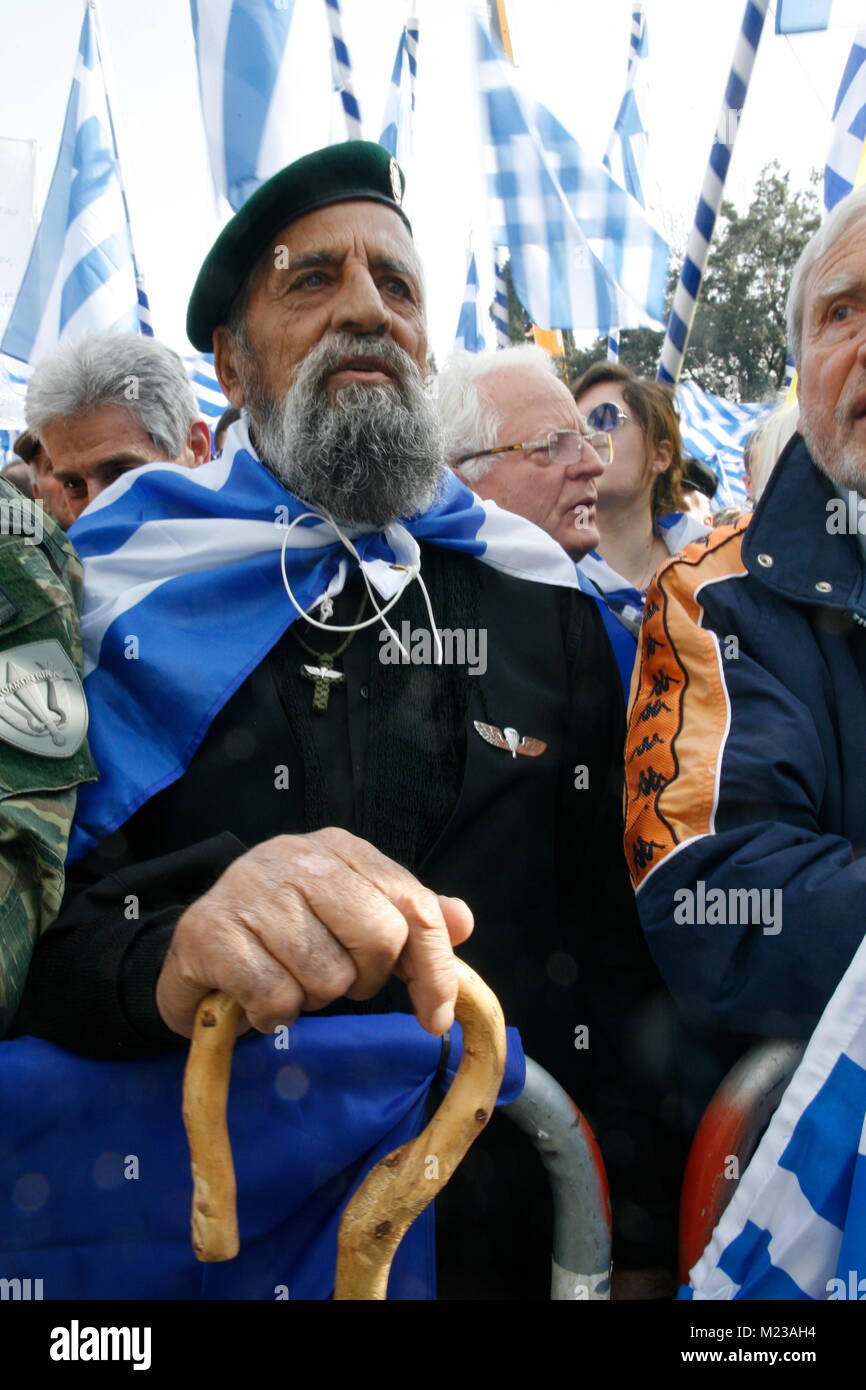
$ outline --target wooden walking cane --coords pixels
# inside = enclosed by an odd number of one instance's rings
[[[340,1221],[334,1299],[339,1300],[385,1300],[391,1262],[402,1238],[416,1218],[445,1185],[493,1112],[505,1066],[506,1046],[504,1020],[498,1000],[476,973],[457,959],[458,993],[454,1012],[463,1029],[463,1056],[451,1087],[423,1133],[376,1163],[347,1205]],[[199,1261],[214,1262],[232,1259],[239,1251],[234,1168],[226,1122],[226,1111],[233,1045],[241,1007],[225,995],[214,991],[199,1004],[184,1080],[184,1117],[189,1143],[193,1179],[192,1244]]]

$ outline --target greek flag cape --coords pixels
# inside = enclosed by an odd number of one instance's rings
[[[643,616],[644,597],[629,581],[619,574],[596,552],[591,552],[578,561],[577,570],[580,587],[597,599],[613,649],[625,694],[627,699],[637,650],[637,640]],[[656,525],[670,555],[676,554],[691,542],[700,539],[708,533],[708,528],[685,513],[673,513],[657,518]]]
[[[410,1014],[302,1018],[283,1035],[252,1035],[238,1042],[233,1060],[228,1119],[237,1178],[240,1254],[226,1264],[200,1264],[190,1246],[191,1175],[181,1110],[184,1051],[149,1059],[107,1061],[82,1058],[43,1040],[27,1037],[0,1043],[0,1188],[0,1278],[32,1281],[24,1297],[51,1299],[327,1299],[333,1291],[338,1221],[345,1203],[375,1161],[420,1133],[426,1123],[425,1102],[440,1063],[441,1041],[425,1032]],[[431,1205],[410,1229],[395,1256],[389,1287],[390,1299],[435,1298],[434,1213]],[[499,1103],[515,1100],[524,1087],[525,1067],[518,1034],[508,1028],[508,1058]],[[455,1025],[445,1080],[449,1085],[461,1054],[461,1030]]]
[[[192,471],[176,465],[152,465],[126,474],[103,492],[71,528],[70,535],[84,563],[85,582],[82,624],[91,745],[101,779],[80,789],[69,860],[80,858],[106,834],[123,824],[144,802],[182,775],[214,717],[296,618],[280,573],[283,545],[287,578],[304,613],[325,597],[338,594],[357,565],[330,522],[308,515],[286,534],[292,522],[311,510],[283,487],[256,456],[243,419],[229,429],[223,456]],[[548,535],[527,521],[478,498],[447,471],[439,499],[423,514],[373,533],[347,528],[371,585],[386,602],[412,580],[404,567],[418,564],[420,540],[477,557],[482,562],[522,579],[578,588],[573,563]]]
[[[690,1288],[681,1290],[680,1297],[704,1300],[813,1300],[866,1298],[866,1014],[866,943],[865,939],[830,1001],[771,1122],[705,1252],[691,1272]]]

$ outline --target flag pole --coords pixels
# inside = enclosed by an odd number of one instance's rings
[[[720,209],[731,157],[768,6],[768,0],[747,0],[746,6],[722,103],[717,129],[668,323],[657,374],[657,380],[675,385],[681,373],[716,220]]]
[[[504,0],[487,0],[487,11],[491,30],[500,43],[503,51],[511,64],[515,65],[511,40]],[[565,352],[564,343],[561,331],[557,329],[545,330],[533,324],[531,330],[534,341],[550,355],[562,358]]]
[[[325,0],[331,34],[336,71],[339,82],[339,93],[345,120],[348,140],[363,139],[360,108],[352,84],[352,73],[350,55],[343,36],[342,19],[338,0]]]
[[[646,19],[641,0],[634,0],[632,11],[626,89],[611,135],[603,162],[608,171],[613,172],[613,159],[618,141],[625,143],[625,131],[620,131],[620,121],[628,95],[634,93],[642,49],[645,42],[646,28]],[[608,361],[619,364],[621,342],[619,326],[612,326],[608,329],[606,355]],[[633,181],[629,178],[627,162],[623,158],[623,185],[643,207],[645,203],[639,178]]]

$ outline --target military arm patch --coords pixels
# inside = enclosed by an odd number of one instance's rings
[[[17,748],[46,758],[65,759],[76,753],[84,741],[88,722],[87,705],[81,682],[71,660],[57,639],[45,639],[9,648],[0,653],[0,739]]]

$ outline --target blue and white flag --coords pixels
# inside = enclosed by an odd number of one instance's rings
[[[677,388],[676,397],[680,415],[680,425],[685,455],[698,458],[710,465],[719,477],[719,488],[712,502],[713,510],[717,511],[726,506],[745,506],[747,498],[743,476],[743,450],[748,437],[774,410],[774,403],[752,404],[731,402],[702,390],[694,381],[681,381]]]
[[[540,328],[606,331],[610,325],[662,327],[669,248],[635,200],[614,182],[607,170],[588,158],[573,137],[544,106],[524,101],[514,84],[512,67],[495,51],[489,35],[478,23],[479,81],[494,166],[490,189],[496,205],[494,242],[508,246],[516,293],[527,312]]]
[[[374,1163],[424,1130],[426,1099],[437,1082],[443,1041],[430,1035],[408,1014],[301,1017],[285,1035],[248,1036],[236,1043],[227,1117],[236,1171],[240,1253],[225,1263],[202,1264],[194,1257],[190,1237],[191,1173],[180,1103],[186,1048],[167,1056],[108,1061],[82,1057],[33,1036],[4,1041],[0,1057],[0,1189],[9,1196],[0,1206],[0,1278],[30,1280],[30,1296],[37,1299],[326,1300],[333,1292],[339,1217],[350,1196]],[[388,1285],[388,1299],[425,1300],[437,1295],[433,1206],[421,1214],[397,1249]],[[506,1069],[497,1104],[513,1102],[524,1088],[525,1064],[518,1034],[508,1027]],[[450,1084],[463,1050],[459,1023],[451,1033],[445,1083]],[[134,1182],[129,1177],[127,1154],[138,1158]]]
[[[508,348],[511,344],[509,329],[508,298],[504,270],[507,259],[507,251],[501,248],[494,248],[494,298],[492,308],[492,318],[496,335],[496,350]]]
[[[7,355],[33,365],[62,339],[76,340],[88,332],[110,329],[147,332],[149,313],[143,330],[142,319],[147,299],[142,306],[127,209],[93,13],[89,5],[86,10],[56,166],[29,260],[0,348]]]
[[[212,427],[230,404],[223,394],[213,366],[213,354],[200,354],[184,357],[184,363],[201,413]]]
[[[639,110],[643,73],[642,59],[648,56],[648,38],[646,20],[642,4],[633,5],[626,89],[617,114],[607,151],[603,162],[618,184],[629,192],[643,208],[646,204],[642,183],[647,151],[648,137]]]
[[[484,351],[486,346],[479,316],[479,280],[476,259],[473,251],[468,254],[467,272],[463,303],[460,312],[454,350],[475,353]]]
[[[866,138],[866,29],[859,29],[856,33],[839,88],[833,114],[833,137],[824,172],[824,204],[827,212],[856,185],[859,166],[864,157],[864,142]]]
[[[294,8],[294,0],[275,5],[272,0],[190,0],[202,111],[215,190],[236,212],[261,183],[288,163],[288,139],[290,131],[290,97],[287,46]]]
[[[351,60],[349,50],[343,35],[342,22],[339,0],[325,0],[327,15],[332,41],[332,72],[334,89],[339,95],[346,126],[346,139],[363,139],[361,114],[359,104],[354,92]]]
[[[865,939],[827,1006],[777,1110],[705,1252],[691,1272],[689,1289],[681,1291],[681,1297],[703,1300],[863,1300],[866,1295],[866,1005],[866,943]]]
[[[390,81],[383,122],[383,128],[378,140],[405,170],[412,146],[412,124],[414,115],[419,31],[417,19],[410,19],[402,32]]]
[[[777,0],[776,15],[776,34],[802,33],[826,30],[828,27],[833,0]]]
[[[181,777],[216,714],[297,617],[284,583],[282,564],[296,601],[306,614],[325,597],[339,594],[359,563],[345,548],[332,524],[295,499],[257,459],[243,418],[229,429],[222,456],[196,469],[158,463],[125,474],[96,498],[69,531],[86,568],[82,622],[91,747],[100,770],[100,781],[81,788],[69,856],[77,859],[154,795]],[[347,528],[370,584],[385,601],[397,596],[418,570],[420,540],[465,553],[518,578],[577,588],[573,564],[555,540],[522,518],[479,499],[445,469],[440,497],[426,513],[376,533]],[[137,637],[138,660],[127,660],[130,633]]]

